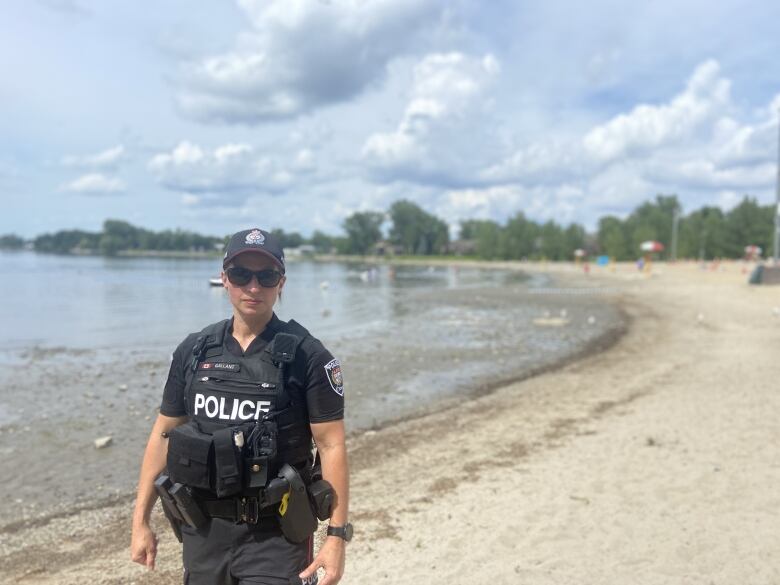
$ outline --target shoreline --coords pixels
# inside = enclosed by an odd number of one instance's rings
[[[38,535],[49,530],[57,532],[65,525],[65,530],[72,531],[71,525],[82,526],[87,539],[98,538],[98,534],[85,526],[93,522],[102,524],[108,522],[127,526],[125,537],[129,538],[129,518],[134,500],[134,490],[108,494],[94,503],[81,501],[73,502],[64,509],[56,510],[41,516],[14,520],[0,526],[0,559],[5,559],[4,564],[13,567],[18,563],[16,553],[7,554],[4,540],[25,542],[27,533]],[[549,363],[529,369],[519,375],[492,381],[482,381],[465,396],[470,400],[482,400],[508,386],[551,373],[579,361],[608,350],[620,342],[630,328],[631,319],[626,311],[619,307],[620,319],[618,326],[609,328],[579,349]],[[419,424],[429,418],[458,410],[452,399],[443,398],[435,401],[420,412],[388,420],[368,428],[348,432],[351,467],[357,471],[371,467],[363,454],[375,451],[374,438],[387,433],[396,433],[398,428]],[[157,505],[155,512],[155,522],[161,541],[172,536]],[[504,270],[528,271],[528,267],[511,265],[493,268]],[[571,275],[556,274],[556,280],[566,283]],[[620,305],[615,298],[606,303]],[[122,534],[112,534],[111,539],[120,538]],[[107,580],[98,582],[115,583],[124,582]],[[39,571],[34,570],[29,575],[40,575]],[[456,263],[462,267],[471,265]],[[369,459],[376,459],[373,454]],[[26,553],[22,558],[27,559]]]
[[[748,288],[734,265],[725,273],[700,272],[688,267],[666,267],[662,274],[639,280],[630,268],[588,277],[603,284],[637,283],[615,295],[631,322],[609,348],[479,395],[469,402],[350,438],[352,520],[356,523],[356,540],[349,546],[345,584],[358,583],[370,574],[379,583],[398,582],[397,558],[404,558],[402,581],[438,579],[450,583],[494,582],[571,583],[629,582],[654,584],[687,582],[772,584],[780,581],[780,555],[771,545],[779,539],[779,497],[765,487],[780,481],[780,465],[776,453],[780,399],[775,390],[780,368],[773,356],[780,340],[780,323],[771,316],[777,289]],[[13,583],[55,583],[160,584],[180,579],[180,549],[157,510],[154,520],[161,540],[157,571],[150,573],[128,561],[130,501],[125,500],[100,510],[89,510],[0,536],[0,556]],[[53,562],[40,561],[48,550]]]
[[[488,395],[502,387],[561,368],[568,364],[605,350],[615,344],[626,333],[628,316],[624,310],[617,309],[618,319],[600,327],[596,336],[588,341],[576,344],[573,350],[567,350],[560,356],[554,356],[538,365],[517,367],[520,373],[483,374],[469,379],[469,384],[460,381],[461,389],[427,399],[415,411],[392,415],[371,424],[363,424],[353,430],[348,427],[348,439],[355,440],[367,432],[376,432],[398,424],[422,418],[440,410],[451,408],[460,401],[473,399]],[[60,489],[63,497],[56,505],[36,506],[37,495],[31,491],[15,492],[24,497],[24,505],[19,498],[14,513],[3,515],[0,524],[0,535],[28,526],[44,526],[52,520],[103,508],[132,499],[134,487],[127,487],[128,481],[117,483],[116,478],[104,485],[98,476],[98,488],[88,500],[86,495]],[[86,448],[90,459],[110,458],[119,448],[121,458],[114,463],[133,466],[135,459],[128,455],[128,450],[141,451],[144,445],[140,441],[147,436],[148,428],[141,422],[142,430],[133,430],[132,426],[121,430],[115,427],[113,435],[121,443],[110,448],[111,453],[95,452],[88,437],[80,436],[81,448]],[[143,385],[143,394],[135,393],[135,405],[130,407],[130,414],[145,417],[148,422],[154,415],[151,409],[159,398],[158,384],[152,378]],[[30,353],[31,364],[48,372],[47,359],[49,352],[54,357],[61,357],[62,347]],[[95,395],[87,391],[85,405],[73,407],[95,409]],[[65,350],[66,357],[77,362],[87,350],[72,352]],[[123,381],[107,379],[99,372],[94,373],[110,388]],[[520,289],[502,290],[497,289],[498,298],[515,295]],[[153,365],[146,356],[140,356],[145,369]],[[17,424],[11,424],[18,434],[26,428]],[[567,278],[557,275],[556,279],[563,285]],[[612,307],[616,304],[614,299],[603,303]],[[67,444],[71,444],[78,437],[71,437]],[[65,370],[72,368],[73,364],[65,364]],[[155,366],[160,371],[167,368]],[[130,369],[138,369],[130,364]],[[530,288],[525,294],[534,291]]]

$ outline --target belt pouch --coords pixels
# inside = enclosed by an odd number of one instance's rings
[[[330,483],[325,480],[321,479],[310,484],[307,488],[318,520],[324,521],[330,518],[332,512],[333,496],[333,489]]]
[[[249,437],[247,448],[248,454],[245,460],[245,471],[249,488],[261,488],[266,486],[270,475],[275,471],[270,468],[276,459],[277,451],[277,425],[272,421],[257,422]]]
[[[182,484],[197,488],[209,490],[213,488],[213,480],[211,471],[213,458],[212,452],[212,436],[201,432],[192,424],[187,423],[173,429],[169,434],[167,461],[168,474],[173,482]]]
[[[218,498],[235,495],[242,490],[242,476],[243,466],[240,449],[234,443],[234,429],[228,428],[216,431],[213,435],[214,448],[216,465],[215,490]]]

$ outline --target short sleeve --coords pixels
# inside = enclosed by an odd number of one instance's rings
[[[344,386],[343,375],[340,362],[317,340],[312,340],[307,349],[306,374],[306,384],[305,388],[309,419],[313,423],[334,421],[344,419]]]
[[[186,415],[185,399],[184,398],[185,381],[184,370],[186,357],[190,352],[194,342],[188,337],[177,347],[172,356],[168,377],[164,388],[162,402],[160,408],[160,413],[165,416],[173,417],[177,417]]]

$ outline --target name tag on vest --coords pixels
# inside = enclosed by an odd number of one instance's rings
[[[206,370],[215,370],[236,372],[240,371],[240,363],[234,363],[220,362],[210,363],[206,362],[200,364],[199,369]]]

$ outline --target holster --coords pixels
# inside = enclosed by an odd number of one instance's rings
[[[289,491],[283,496],[279,511],[279,521],[282,532],[287,539],[293,542],[300,543],[307,539],[317,528],[317,519],[312,508],[304,481],[298,472],[288,464],[284,464],[279,472],[279,476],[289,483]]]
[[[158,477],[154,483],[155,488],[159,496],[164,514],[169,522],[178,541],[182,543],[181,525],[183,519],[174,501],[168,491],[173,485],[169,477],[163,474]]]
[[[185,523],[197,530],[206,524],[207,519],[193,495],[191,488],[176,482],[168,492],[173,499],[179,512]]]

